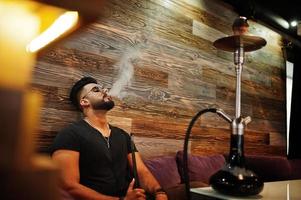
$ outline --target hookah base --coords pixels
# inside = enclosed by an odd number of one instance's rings
[[[236,168],[228,170],[223,169],[217,172],[213,175],[211,176],[210,180],[210,184],[214,190],[215,190],[223,194],[235,196],[248,196],[255,195],[261,192],[263,188],[264,184],[263,182],[256,174],[249,170],[244,169],[246,168],[234,167]]]

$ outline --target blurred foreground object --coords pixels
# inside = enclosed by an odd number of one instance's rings
[[[1,195],[4,199],[53,200],[59,199],[58,182],[58,169],[49,157],[34,154],[34,134],[39,123],[39,113],[42,103],[42,98],[41,94],[29,90],[29,86],[37,55],[44,51],[76,31],[81,29],[99,18],[104,4],[104,0],[77,0],[31,1],[27,0],[19,1],[0,0],[0,96],[2,100],[0,107],[0,124],[1,128],[0,141],[0,176],[2,177],[0,181]]]

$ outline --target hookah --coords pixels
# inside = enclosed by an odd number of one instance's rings
[[[218,171],[210,177],[209,183],[214,190],[223,194],[237,196],[246,196],[255,195],[261,192],[264,185],[262,179],[253,172],[245,167],[244,147],[244,130],[247,124],[251,122],[251,116],[243,117],[241,115],[241,77],[244,61],[244,56],[245,52],[255,51],[266,45],[265,39],[257,36],[245,35],[249,26],[245,17],[240,17],[234,20],[232,28],[234,35],[218,39],[212,44],[217,48],[226,51],[234,53],[234,60],[236,75],[236,95],[235,114],[235,118],[231,119],[223,110],[215,108],[210,108],[199,111],[192,119],[187,129],[185,137],[183,155],[184,166],[183,166],[185,186],[187,199],[190,200],[190,188],[188,170],[188,157],[187,153],[188,147],[188,143],[192,127],[197,119],[202,115],[208,112],[216,113],[224,119],[230,124],[231,128],[230,149],[228,159],[225,165]]]

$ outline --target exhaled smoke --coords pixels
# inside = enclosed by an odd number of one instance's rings
[[[126,86],[130,86],[133,78],[134,72],[134,68],[132,62],[139,57],[140,53],[138,48],[137,48],[131,47],[133,48],[128,48],[122,56],[120,61],[114,66],[118,70],[118,74],[117,79],[114,83],[110,91],[109,90],[109,95],[117,97],[121,99],[125,97],[126,95],[126,91],[125,93],[124,89]]]

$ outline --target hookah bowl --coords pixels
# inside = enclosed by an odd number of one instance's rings
[[[229,157],[227,162],[223,168],[211,176],[209,182],[213,189],[221,193],[229,195],[238,196],[246,196],[255,195],[261,192],[263,188],[264,184],[261,178],[257,176],[254,172],[246,168],[245,164],[244,149],[244,136],[242,131],[244,126],[251,121],[250,116],[245,118],[239,118],[232,121],[232,129],[230,149]]]
[[[213,175],[210,179],[210,184],[214,190],[224,194],[236,196],[246,196],[255,195],[261,192],[263,188],[264,185],[262,179],[261,179],[253,172],[243,167],[235,166],[230,166],[230,164],[226,164],[223,169],[222,169]]]

